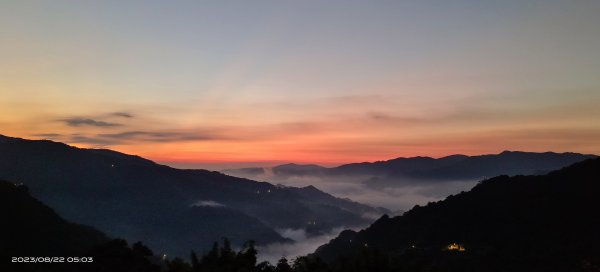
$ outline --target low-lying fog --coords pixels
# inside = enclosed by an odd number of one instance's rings
[[[429,202],[441,200],[449,195],[470,190],[479,180],[432,181],[396,178],[394,179],[383,179],[366,176],[339,177],[294,176],[288,177],[260,175],[258,176],[243,176],[247,178],[269,182],[273,184],[279,184],[287,186],[302,187],[312,185],[321,190],[337,197],[351,199],[351,200],[376,207],[383,207],[395,212],[408,210],[415,205],[423,205]]]
[[[473,180],[439,181],[426,181],[402,179],[383,179],[366,176],[358,177],[331,177],[297,176],[285,177],[269,175],[261,175],[259,176],[243,176],[251,179],[265,181],[275,184],[279,184],[287,186],[302,187],[312,185],[321,190],[340,198],[346,198],[376,207],[383,207],[392,211],[392,216],[401,214],[416,205],[424,205],[430,202],[441,200],[450,195],[469,190],[479,181]],[[297,242],[290,244],[272,244],[259,249],[259,259],[275,262],[284,255],[288,259],[314,252],[317,247],[326,243],[338,235],[344,229],[340,228],[323,235],[315,237],[308,237],[303,229],[295,230],[288,229],[279,231],[281,235]]]
[[[276,264],[281,257],[285,257],[291,261],[296,257],[306,255],[315,251],[320,246],[328,242],[335,237],[342,231],[350,228],[336,228],[325,234],[317,236],[307,236],[306,232],[302,229],[288,229],[276,230],[284,237],[289,238],[295,241],[294,243],[275,243],[260,247],[258,247],[258,261],[268,261],[272,264]]]

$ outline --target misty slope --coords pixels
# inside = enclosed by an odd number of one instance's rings
[[[542,176],[500,176],[483,181],[471,190],[422,207],[417,206],[403,215],[392,218],[384,216],[367,228],[359,232],[347,231],[317,250],[315,255],[330,261],[342,257],[346,260],[361,256],[383,255],[385,260],[392,262],[391,267],[416,271],[427,267],[427,271],[579,271],[600,269],[600,217],[597,210],[600,205],[600,159],[590,159]],[[454,242],[464,245],[466,252],[445,252],[440,249]]]
[[[274,176],[271,180],[296,176],[312,176],[324,178],[328,177],[361,176],[366,177],[365,184],[375,187],[393,186],[395,183],[454,180],[469,180],[500,175],[519,175],[542,174],[564,167],[583,160],[596,157],[595,155],[587,155],[575,153],[559,153],[547,152],[543,153],[507,151],[497,154],[475,156],[453,155],[437,159],[425,157],[398,158],[385,161],[354,163],[328,168],[315,165],[309,165],[287,164],[273,167],[270,172],[263,168],[248,168],[223,170],[224,173],[245,177],[258,177],[269,174]]]
[[[366,224],[368,220],[361,217],[363,212],[379,212],[370,207],[345,200],[338,199],[312,188],[294,188],[274,186],[268,183],[232,177],[205,170],[180,170],[157,164],[145,159],[108,150],[81,149],[50,141],[37,141],[0,137],[0,178],[24,183],[30,188],[31,194],[51,206],[67,219],[96,227],[105,232],[134,241],[140,240],[145,241],[156,250],[188,254],[191,245],[197,248],[208,247],[215,240],[227,235],[238,243],[254,238],[259,244],[287,241],[274,231],[275,228],[298,228],[307,227],[307,221],[317,221],[308,229],[315,233],[335,227]]]

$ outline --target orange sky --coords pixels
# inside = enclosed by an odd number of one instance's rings
[[[0,134],[36,139],[51,139],[83,147],[109,148],[180,166],[218,169],[228,166],[268,165],[287,162],[330,164],[380,160],[401,156],[497,153],[506,150],[576,152],[600,154],[600,54],[596,53],[600,45],[600,3],[590,1],[529,3],[514,0],[475,6],[471,1],[428,3],[413,1],[368,5],[361,1],[344,2],[343,9],[333,3],[314,2],[257,4],[243,1],[231,6],[220,3],[191,3],[169,4],[154,2],[140,5],[118,1],[87,2],[53,1],[51,6],[42,1],[0,3],[0,45]]]

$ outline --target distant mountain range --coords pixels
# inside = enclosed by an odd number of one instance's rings
[[[538,176],[500,176],[484,180],[471,190],[422,207],[418,206],[400,216],[392,218],[384,216],[367,228],[358,232],[344,231],[337,238],[322,246],[313,254],[330,262],[341,271],[600,271],[600,217],[597,212],[600,205],[600,159],[589,159],[560,170]],[[503,155],[514,156],[514,152]],[[517,154],[520,159],[525,155]]]
[[[220,173],[203,170],[181,170],[158,164],[140,157],[103,149],[83,149],[45,140],[29,140],[0,136],[0,178],[26,184],[32,195],[47,204],[68,220],[92,226],[110,235],[126,238],[131,241],[144,241],[157,251],[186,257],[191,249],[203,250],[220,238],[227,237],[237,244],[253,239],[259,244],[290,241],[278,233],[277,229],[306,229],[309,234],[317,234],[339,227],[366,225],[372,221],[362,215],[382,214],[389,211],[374,208],[324,193],[311,186],[303,188],[284,187],[225,175]]]
[[[312,164],[303,165],[295,164],[286,164],[268,168],[254,168],[226,169],[221,172],[236,176],[274,181],[278,179],[286,179],[292,177],[318,177],[322,178],[335,177],[363,177],[362,182],[371,187],[390,187],[407,183],[420,182],[435,182],[461,180],[474,180],[501,175],[521,175],[544,174],[586,159],[598,157],[594,155],[589,155],[574,153],[559,153],[547,152],[543,153],[507,151],[497,154],[483,155],[477,156],[453,155],[436,159],[428,157],[422,157],[398,158],[385,161],[354,163],[328,168]]]

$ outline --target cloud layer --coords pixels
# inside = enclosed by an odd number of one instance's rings
[[[342,230],[348,229],[347,228],[342,228],[336,228],[325,234],[316,236],[308,237],[304,229],[289,229],[277,230],[284,237],[294,240],[294,243],[274,243],[258,248],[259,253],[258,258],[259,261],[268,261],[273,264],[276,264],[281,257],[285,257],[289,260],[292,260],[296,257],[303,256],[313,252],[320,246],[328,242],[337,236]]]

